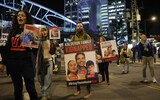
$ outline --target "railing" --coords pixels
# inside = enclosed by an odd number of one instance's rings
[[[34,18],[50,26],[57,26],[57,25],[53,23],[50,19],[54,19],[52,17],[60,19],[66,21],[75,25],[76,23],[73,21],[62,15],[57,12],[43,6],[33,2],[29,0],[24,0],[20,2],[22,3],[18,2],[15,2],[18,0],[0,0],[0,6],[11,9],[15,11],[17,11],[21,9],[28,9],[28,10],[31,14],[33,17]]]

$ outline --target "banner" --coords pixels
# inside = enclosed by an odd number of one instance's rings
[[[105,60],[103,61],[113,61],[118,59],[118,54],[117,45],[115,40],[111,40],[109,41],[105,41],[100,43],[101,52],[102,58],[103,59]]]
[[[96,54],[94,49],[93,42],[92,40],[87,40],[83,41],[79,41],[71,42],[64,43],[64,57],[65,65],[66,77],[67,85],[70,86],[80,84],[91,84],[98,83],[98,72],[96,60]]]
[[[0,46],[5,46],[7,41],[7,38],[9,33],[2,33],[0,39]]]
[[[23,39],[22,42],[22,46],[36,48],[38,48],[38,40],[39,32],[39,28],[33,25],[25,24],[24,29]]]
[[[50,28],[49,29],[49,33],[50,39],[60,39],[60,28],[58,27],[52,27]]]

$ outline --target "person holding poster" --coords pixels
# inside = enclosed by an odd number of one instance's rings
[[[1,55],[4,48],[3,46],[0,46],[0,72],[4,72],[4,65],[2,63],[2,59]]]
[[[133,53],[131,49],[127,47],[129,46],[127,45],[129,44],[125,43],[123,48],[121,49],[120,56],[121,60],[123,56],[124,58],[124,62],[121,61],[122,64],[124,64],[122,67],[122,74],[128,73],[127,74],[129,73],[129,65],[130,59],[133,55]]]
[[[106,79],[107,86],[108,85],[110,85],[109,76],[109,72],[108,68],[109,66],[109,62],[104,62],[101,55],[100,47],[100,43],[106,41],[105,37],[104,36],[100,36],[102,37],[99,37],[98,42],[99,51],[98,49],[97,52],[98,60],[102,60],[98,63],[99,70],[102,77],[102,81],[101,79],[100,83],[104,83]]]
[[[82,22],[78,22],[76,26],[76,34],[72,37],[71,41],[74,41],[87,40],[92,38],[84,31],[83,23]]]
[[[41,36],[39,44],[38,49],[37,57],[36,66],[38,73],[37,72],[38,76],[38,80],[41,86],[42,94],[42,99],[40,100],[48,100],[46,99],[50,98],[51,94],[52,78],[53,68],[52,56],[55,52],[55,47],[50,48],[52,47],[51,46],[49,38],[49,33],[47,28],[45,27],[41,27],[40,30],[41,35],[39,36]]]
[[[78,70],[76,62],[74,60],[70,60],[68,63],[68,72],[67,77],[68,75],[67,79],[70,80],[77,80],[78,78]]]
[[[35,73],[35,58],[34,51],[36,51],[35,49],[22,46],[21,41],[22,43],[23,32],[25,23],[26,24],[33,24],[34,22],[31,16],[28,11],[22,10],[19,11],[18,10],[13,18],[12,27],[12,29],[8,37],[8,39],[4,48],[4,50],[2,54],[2,64],[6,66],[7,74],[9,74],[11,77],[13,83],[14,89],[14,96],[15,100],[23,100],[23,78],[25,83],[25,84],[27,92],[29,93],[29,96],[31,100],[38,100],[38,98],[36,90],[34,81]]]
[[[87,40],[92,38],[84,31],[83,23],[82,22],[78,22],[76,25],[76,34],[72,37],[71,41],[74,41]],[[85,57],[83,53],[79,53],[81,54],[77,54],[76,58],[77,66],[81,66],[81,72],[83,68],[83,71],[84,75],[82,74],[81,73],[82,76],[79,76],[85,78],[83,76],[85,75],[86,71],[85,73],[86,68],[84,67],[85,65]],[[89,98],[91,95],[91,84],[87,84],[86,89],[87,87],[87,93],[88,91],[87,95],[86,95],[82,98]],[[81,91],[80,84],[77,84],[77,90],[74,94],[75,96],[79,95]],[[79,71],[80,73],[80,68]],[[81,57],[83,58],[80,58]]]

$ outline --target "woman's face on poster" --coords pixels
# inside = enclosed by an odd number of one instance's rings
[[[78,69],[77,70],[77,65],[75,61],[73,60],[71,60],[68,65],[68,70],[72,73],[76,73]]]
[[[52,32],[51,32],[53,37],[58,37],[58,32],[60,31],[56,30],[52,30]]]

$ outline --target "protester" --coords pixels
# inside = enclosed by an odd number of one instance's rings
[[[154,66],[153,64],[154,60],[153,56],[154,58],[154,48],[152,44],[147,41],[147,36],[145,34],[141,34],[140,37],[141,40],[138,45],[137,45],[132,48],[133,51],[137,50],[139,52],[139,56],[141,56],[142,60],[143,68],[142,72],[143,70],[142,76],[143,74],[143,82],[148,82],[147,78],[146,77],[146,70],[148,64],[150,71],[152,77],[152,81],[153,83],[157,83],[157,81],[155,77],[154,70]]]
[[[136,59],[136,51],[131,51],[133,52],[132,63],[133,65],[135,63]]]
[[[109,76],[109,72],[108,68],[109,66],[109,62],[106,62],[102,59],[100,49],[100,42],[102,42],[106,41],[106,40],[104,36],[100,36],[102,37],[99,37],[98,42],[98,47],[99,47],[97,51],[98,60],[100,61],[98,64],[99,70],[102,77],[102,80],[99,82],[102,83],[106,82],[108,86],[109,84],[110,86]]]
[[[121,52],[120,46],[117,45],[118,54],[117,65],[118,66],[120,66],[120,60],[119,62],[120,58],[120,50]]]
[[[74,41],[87,40],[92,38],[86,33],[84,29],[83,24],[82,22],[78,22],[76,25],[76,34],[72,37],[71,41]]]
[[[128,45],[129,44],[125,43],[123,48],[121,49],[120,56],[121,56],[120,59],[121,63],[125,64],[122,66],[122,74],[129,73],[129,68],[130,58],[132,58],[133,54],[132,50],[129,48],[128,49]],[[124,58],[123,57],[124,61],[123,63],[122,59],[122,55]],[[127,68],[126,69],[126,67],[127,67]]]
[[[78,22],[76,25],[76,34],[72,37],[71,41],[75,41],[86,40],[92,39],[91,38],[84,30],[84,28],[82,22]],[[81,54],[77,54],[76,57],[77,66],[84,66],[85,62],[84,64],[85,60],[84,62],[85,58],[85,57],[83,53],[79,53]],[[91,95],[91,84],[87,84],[86,86],[87,90],[87,94],[83,97],[85,98],[89,98]],[[77,90],[74,94],[75,96],[79,95],[81,91],[80,84],[77,84]],[[83,65],[80,64],[82,61]]]
[[[160,46],[158,49],[158,58],[160,58]]]
[[[156,47],[152,44],[153,46],[154,58],[154,63],[156,63],[156,60],[157,56],[156,55],[157,51]]]
[[[24,79],[25,84],[27,92],[29,93],[29,96],[31,100],[38,100],[37,92],[36,92],[34,80],[35,74],[35,59],[34,50],[36,51],[37,50],[28,47],[23,47],[21,44],[23,35],[24,25],[25,24],[33,24],[34,22],[31,16],[27,11],[21,10],[17,12],[13,18],[12,27],[12,29],[8,37],[8,39],[2,55],[2,64],[5,65],[6,65],[7,72],[11,77],[13,83],[14,89],[14,94],[15,100],[23,100],[23,92],[22,94],[23,88],[23,80]],[[22,80],[22,76],[23,78]]]
[[[46,100],[50,98],[51,96],[52,79],[53,72],[51,71],[53,71],[53,67],[52,56],[55,52],[55,47],[50,48],[52,47],[51,46],[49,38],[49,33],[47,28],[46,27],[42,27],[40,28],[41,36],[40,41],[39,43],[37,57],[36,66],[38,73],[38,80],[41,86],[42,95],[42,99],[40,100]]]

